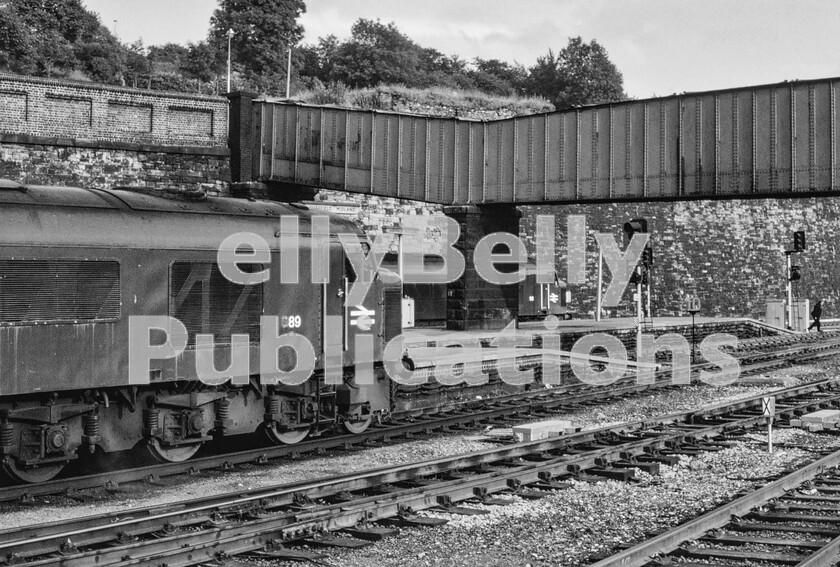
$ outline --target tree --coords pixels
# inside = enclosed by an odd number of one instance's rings
[[[79,45],[74,48],[79,64],[78,69],[83,71],[90,79],[102,83],[117,84],[122,82],[124,78],[125,62],[125,54],[117,42],[91,41]]]
[[[72,45],[60,34],[52,30],[44,30],[34,35],[29,44],[33,49],[33,53],[39,72],[45,74],[49,79],[55,71],[65,72],[74,68],[76,63]]]
[[[301,75],[317,79],[323,83],[336,82],[334,61],[339,48],[340,43],[334,34],[319,38],[318,45],[306,45],[296,51],[300,56],[301,65],[299,68]]]
[[[222,72],[223,66],[220,60],[219,53],[215,52],[207,42],[200,42],[188,44],[188,52],[181,66],[181,71],[189,77],[195,79],[205,82],[212,81],[216,76]]]
[[[486,60],[479,58],[475,58],[473,64],[474,68],[470,74],[477,89],[489,93],[508,96],[524,93],[527,87],[528,73],[522,64],[512,64],[495,59]]]
[[[148,50],[144,45],[142,39],[138,39],[125,48],[125,53],[123,70],[124,76],[122,82],[127,83],[134,87],[138,87],[138,79],[151,76],[151,64],[147,57]]]
[[[121,46],[101,23],[96,15],[86,10],[79,0],[6,0],[0,7],[0,66],[13,72],[47,76],[64,75],[79,70],[92,79],[107,82],[115,82],[119,77],[124,54]]]
[[[530,69],[530,92],[549,99],[558,110],[588,104],[624,100],[623,77],[614,64],[610,61],[606,49],[594,40],[585,44],[580,37],[570,38],[567,46],[556,54],[550,49],[548,55],[539,57],[535,66]]]
[[[331,59],[333,80],[340,81],[351,87],[369,87],[381,84],[403,84],[407,86],[416,86],[420,81],[421,48],[397,29],[394,23],[384,24],[378,20],[374,21],[361,18],[352,26],[350,39],[338,45]]]
[[[547,98],[553,102],[557,95],[563,88],[560,68],[561,64],[560,58],[553,50],[549,49],[548,54],[543,56],[538,57],[535,65],[529,69],[529,92]]]
[[[189,48],[172,42],[160,46],[150,46],[148,50],[148,59],[154,63],[154,72],[162,74],[171,73],[179,73],[189,54]]]
[[[209,43],[214,52],[227,53],[228,30],[234,30],[231,43],[234,60],[252,86],[263,91],[277,92],[285,81],[288,48],[300,42],[304,30],[297,20],[305,10],[304,0],[219,0],[219,7],[212,16]]]
[[[432,48],[419,48],[420,61],[414,87],[425,87],[441,86],[464,90],[472,90],[476,87],[467,67],[467,62],[463,60],[457,55],[447,56]]]
[[[33,47],[30,43],[31,33],[12,5],[4,3],[0,9],[0,69],[21,73],[33,73],[35,69],[34,60],[32,52]]]

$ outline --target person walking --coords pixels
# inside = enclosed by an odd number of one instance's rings
[[[814,320],[808,328],[809,332],[815,325],[817,329],[817,332],[821,332],[820,322],[820,318],[822,313],[822,309],[821,305],[823,300],[818,300],[811,311],[811,315]]]

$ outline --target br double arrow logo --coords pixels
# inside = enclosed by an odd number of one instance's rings
[[[355,306],[350,312],[351,319],[350,324],[351,326],[355,326],[362,331],[369,331],[375,323],[375,310],[366,308],[363,306]]]

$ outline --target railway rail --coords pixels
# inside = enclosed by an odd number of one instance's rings
[[[135,482],[159,482],[164,478],[213,470],[229,470],[241,464],[267,464],[273,460],[373,444],[454,429],[473,427],[482,424],[499,424],[550,417],[570,410],[579,404],[605,403],[624,397],[642,395],[654,389],[672,388],[669,369],[656,372],[657,381],[652,384],[637,384],[634,379],[626,379],[609,386],[598,387],[577,385],[509,394],[486,400],[473,400],[451,404],[435,412],[416,411],[393,414],[388,422],[376,424],[362,434],[338,434],[311,439],[294,445],[284,445],[202,456],[178,463],[165,463],[57,479],[40,484],[0,486],[0,502],[29,501],[37,497],[62,493],[74,499],[78,490],[94,488],[121,491],[125,484]],[[840,336],[824,336],[818,339],[806,336],[804,341],[755,339],[743,344],[741,356],[742,374],[762,372],[794,364],[840,355]],[[695,372],[709,367],[706,363],[694,366]],[[523,359],[517,362],[523,365],[533,361]],[[779,351],[780,346],[791,346]]]
[[[0,557],[28,566],[147,565],[187,566],[247,553],[276,558],[289,557],[284,543],[348,544],[322,535],[329,531],[344,530],[360,538],[383,536],[383,528],[371,526],[371,522],[383,520],[410,525],[438,525],[446,520],[417,516],[416,511],[438,508],[457,514],[481,513],[468,505],[470,501],[503,505],[505,494],[516,494],[525,498],[540,498],[553,489],[564,488],[569,477],[586,478],[591,475],[627,480],[633,475],[633,467],[655,472],[661,462],[673,463],[677,455],[725,448],[740,434],[765,422],[760,409],[761,395],[733,403],[575,434],[565,437],[510,445],[470,454],[399,466],[311,482],[271,487],[113,514],[52,523],[0,532]],[[832,405],[840,407],[840,380],[828,380],[776,391],[778,418]]]

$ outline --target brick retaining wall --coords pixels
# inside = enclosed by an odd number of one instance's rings
[[[224,98],[160,92],[105,86],[77,81],[55,80],[0,74],[0,177],[31,184],[71,185],[107,188],[116,185],[141,185],[151,187],[201,188],[219,194],[226,193],[230,179],[227,102]]]
[[[66,138],[175,146],[227,147],[227,101],[223,98],[122,88],[71,81],[63,81],[0,74],[0,132],[52,138]]]

